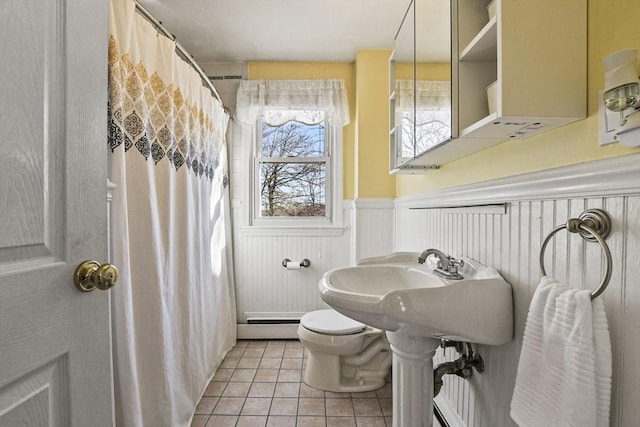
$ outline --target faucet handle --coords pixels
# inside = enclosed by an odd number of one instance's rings
[[[460,259],[459,260],[452,257],[447,257],[449,258],[449,262],[451,266],[455,266],[457,270],[457,267],[461,267],[464,266],[464,260]]]

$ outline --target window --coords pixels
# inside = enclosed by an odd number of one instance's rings
[[[285,220],[300,219],[307,222],[329,223],[332,219],[332,203],[333,189],[331,185],[336,179],[333,173],[332,148],[335,144],[334,132],[331,125],[325,120],[326,112],[322,110],[269,109],[268,107],[261,118],[257,140],[254,167],[255,184],[254,199],[254,218],[257,223],[281,222]]]
[[[326,148],[324,115],[323,111],[305,111],[285,112],[269,109],[264,116],[257,167],[259,178],[259,216],[264,217],[327,217],[326,204],[327,197],[326,181],[328,154]],[[281,120],[273,120],[274,116],[279,117],[284,113],[293,117],[282,124],[270,124]],[[297,121],[301,118],[311,118],[310,123]]]
[[[349,111],[345,86],[343,80],[246,80],[241,82],[237,95],[236,122],[251,128],[251,132],[243,132],[243,137],[251,135],[252,141],[245,140],[245,147],[251,150],[248,160],[252,170],[246,188],[250,215],[248,219],[248,227],[255,227],[256,232],[262,233],[263,229],[281,226],[291,229],[299,229],[300,233],[323,233],[342,232],[342,179],[342,127],[349,123]]]

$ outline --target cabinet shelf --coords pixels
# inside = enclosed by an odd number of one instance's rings
[[[476,62],[485,61],[497,61],[497,18],[495,15],[478,33],[461,52],[459,58],[459,62],[470,61]]]
[[[516,138],[521,139],[539,134],[586,117],[586,0],[567,0],[561,3],[553,0],[539,0],[535,2],[525,2],[518,0],[495,0],[496,14],[487,21],[486,8],[489,0],[456,0],[455,20],[459,43],[456,82],[460,100],[455,106],[459,119],[459,139],[467,140],[490,139],[498,142]],[[486,87],[495,81],[497,85],[496,113],[489,114]],[[543,31],[540,23],[545,23]]]
[[[494,121],[498,118],[498,113],[493,113],[481,119],[460,131],[460,137],[469,136],[475,131],[485,126]]]

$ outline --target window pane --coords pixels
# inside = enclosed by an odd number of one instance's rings
[[[267,124],[263,124],[262,153],[263,157],[325,157],[325,132],[324,123],[310,125],[292,121],[278,126],[274,126]]]
[[[270,162],[261,164],[260,190],[260,208],[261,216],[269,217],[280,216],[317,217],[326,215],[326,198],[325,189],[326,181],[325,162],[297,163],[288,163]]]

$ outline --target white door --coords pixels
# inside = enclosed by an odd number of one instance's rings
[[[0,0],[0,426],[71,426],[80,427],[113,425],[110,337],[108,291],[79,292],[74,286],[72,278],[76,266],[86,258],[106,263],[107,71],[108,5],[107,0]]]

